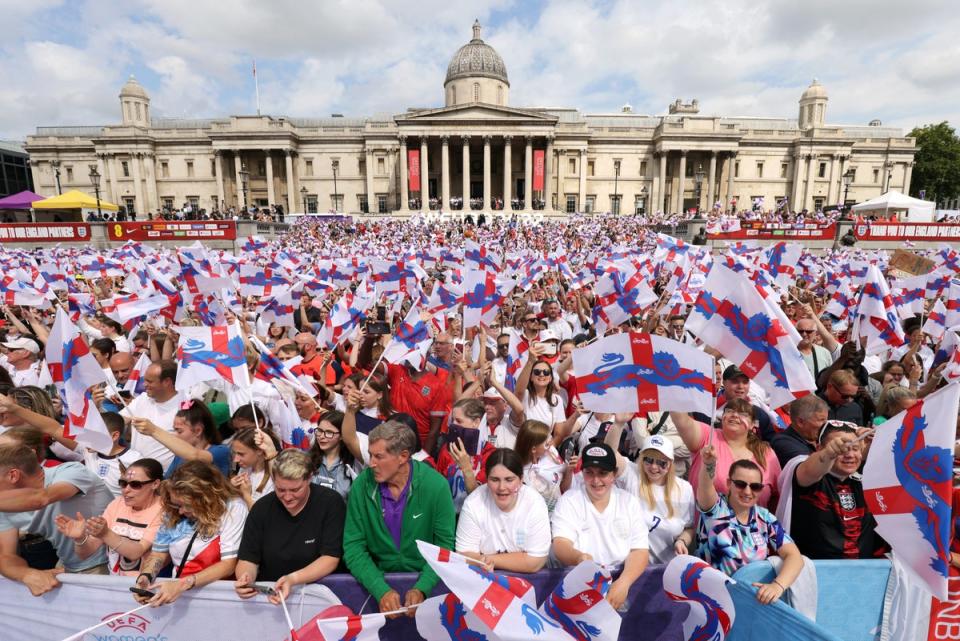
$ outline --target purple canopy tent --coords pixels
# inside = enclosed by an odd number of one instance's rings
[[[0,211],[7,210],[27,210],[26,222],[31,220],[30,210],[32,207],[32,203],[46,198],[28,190],[26,190],[0,199]]]

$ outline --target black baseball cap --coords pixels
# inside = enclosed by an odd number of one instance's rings
[[[582,453],[581,458],[582,468],[596,467],[609,472],[616,471],[617,467],[616,457],[612,449],[605,443],[590,444]]]
[[[733,364],[727,367],[724,371],[722,377],[723,380],[729,380],[738,377],[742,376],[749,379],[747,375],[741,371],[737,365]]]

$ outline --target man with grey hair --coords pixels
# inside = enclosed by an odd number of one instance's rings
[[[804,455],[810,455],[816,450],[818,437],[820,430],[828,418],[829,407],[825,401],[816,395],[810,394],[793,401],[790,406],[791,426],[786,430],[773,435],[770,442],[782,467],[794,457]]]
[[[247,517],[238,554],[235,589],[240,597],[246,599],[257,593],[250,585],[255,581],[276,581],[275,589],[286,599],[293,586],[315,582],[335,571],[342,556],[342,540],[346,507],[338,492],[311,483],[314,467],[307,452],[296,449],[286,449],[279,453],[272,462],[271,471],[275,490],[256,501]],[[279,605],[280,596],[271,596],[270,600]]]
[[[387,421],[369,432],[369,466],[354,480],[348,500],[347,515],[343,539],[344,559],[351,573],[379,603],[380,612],[394,611],[404,606],[414,606],[424,601],[438,583],[438,577],[421,556],[416,545],[418,539],[452,551],[455,543],[455,510],[447,481],[430,466],[410,458],[416,450],[416,436],[411,429],[397,421]],[[384,572],[419,572],[419,577],[411,590],[407,591],[402,602],[399,593],[386,582]]]

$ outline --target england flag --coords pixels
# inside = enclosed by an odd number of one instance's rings
[[[692,641],[723,641],[733,625],[735,618],[734,602],[725,584],[735,581],[698,558],[686,555],[678,555],[667,566],[663,575],[663,588],[668,597],[675,601],[688,603],[690,608],[683,625],[683,638]]]
[[[180,327],[177,354],[178,367],[175,387],[179,391],[186,391],[195,384],[212,380],[221,380],[245,388],[250,386],[243,339],[238,324],[234,323],[224,326]]]

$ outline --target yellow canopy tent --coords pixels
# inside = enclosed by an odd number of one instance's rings
[[[63,194],[35,202],[31,205],[35,209],[97,209],[97,199],[93,196],[77,190],[72,190]],[[99,202],[100,209],[108,211],[119,211],[118,206],[101,199]]]

